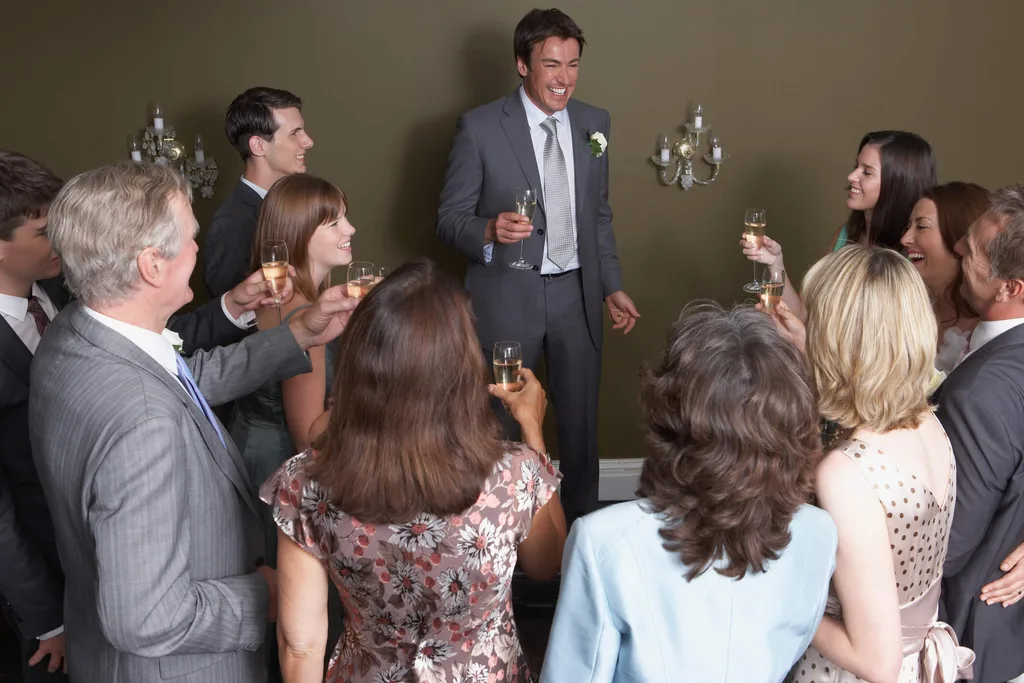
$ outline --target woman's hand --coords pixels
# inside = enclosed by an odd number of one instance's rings
[[[779,302],[771,311],[766,311],[772,318],[782,336],[793,344],[802,353],[806,353],[806,329],[802,320],[783,302]],[[762,304],[758,303],[755,307],[764,311]]]
[[[490,384],[488,388],[491,395],[500,399],[513,417],[525,431],[530,427],[540,427],[543,422],[547,404],[546,393],[532,371],[524,367],[521,372],[520,391],[509,391],[495,384]]]
[[[784,269],[782,265],[783,261],[782,249],[779,243],[766,236],[762,237],[762,246],[759,248],[745,239],[741,239],[740,244],[743,248],[743,253],[749,260],[760,263],[772,268]]]
[[[999,603],[1004,607],[1008,607],[1019,601],[1024,595],[1024,553],[1024,544],[1021,544],[1010,553],[1000,565],[1000,569],[1006,573],[1003,577],[982,587],[980,598],[989,605]]]

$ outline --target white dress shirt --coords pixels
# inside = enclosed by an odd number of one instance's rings
[[[0,313],[24,344],[33,355],[41,339],[34,317],[28,313],[28,297],[18,297],[0,293]],[[57,312],[48,295],[37,283],[33,283],[32,290],[32,295],[38,299],[43,310],[52,322]]]
[[[172,345],[168,338],[161,334],[120,321],[83,306],[83,310],[92,318],[126,338],[154,360],[170,374],[174,377],[178,378],[177,361],[178,353]]]
[[[263,199],[267,196],[268,190],[262,188],[242,176],[240,180],[254,191]]]
[[[567,108],[557,112],[550,117],[538,108],[530,99],[521,85],[519,92],[525,111],[534,149],[536,162],[541,184],[541,188],[533,188],[542,192],[544,184],[544,149],[548,133],[541,125],[549,118],[555,118],[559,145],[563,153],[568,183],[570,208],[576,251],[573,257],[564,269],[549,259],[547,240],[544,241],[542,264],[540,270],[541,274],[555,274],[580,268],[579,260],[578,233],[576,210],[576,196],[572,131]],[[492,259],[493,243],[484,246],[485,262],[489,263]],[[510,197],[510,204],[514,202],[514,197]]]
[[[975,328],[968,342],[970,350],[960,361],[961,363],[987,343],[1004,333],[1024,323],[1024,318],[1009,319],[996,321],[981,321]]]

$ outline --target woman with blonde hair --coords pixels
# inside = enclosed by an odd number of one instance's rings
[[[956,471],[951,446],[927,399],[934,372],[937,326],[927,290],[911,262],[893,250],[853,244],[825,257],[812,268],[803,281],[807,314],[806,330],[785,305],[776,315],[797,346],[804,349],[816,381],[821,415],[841,427],[838,441],[817,466],[816,500],[836,521],[839,536],[836,567],[829,606],[810,647],[791,672],[791,680],[799,683],[865,680],[883,682],[943,681],[949,683],[968,672],[974,653],[958,646],[953,630],[936,620],[941,576],[956,496]]]

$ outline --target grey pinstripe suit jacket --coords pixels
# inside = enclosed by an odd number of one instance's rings
[[[65,616],[69,673],[73,682],[138,683],[171,679],[183,683],[249,683],[266,679],[265,660],[259,651],[264,639],[269,594],[263,578],[254,571],[263,552],[259,520],[239,454],[221,425],[227,447],[175,377],[127,339],[88,316],[77,303],[69,306],[53,321],[32,362],[29,413],[32,450],[53,519],[61,562],[66,573]],[[196,353],[188,362],[202,393],[213,406],[252,392],[264,382],[310,371],[309,363],[286,326],[253,335],[236,345]]]

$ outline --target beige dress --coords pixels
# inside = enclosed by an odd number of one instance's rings
[[[950,683],[968,674],[975,655],[971,650],[959,646],[951,628],[937,620],[938,599],[942,568],[946,553],[956,494],[956,471],[951,449],[948,487],[941,501],[913,474],[905,474],[880,450],[858,439],[849,439],[836,447],[858,465],[863,475],[873,487],[885,512],[900,604],[904,658],[898,682],[903,683],[933,682]],[[794,683],[848,683],[862,679],[834,665],[812,646],[794,666],[788,679]],[[841,619],[841,607],[833,592],[829,598],[826,615]]]

